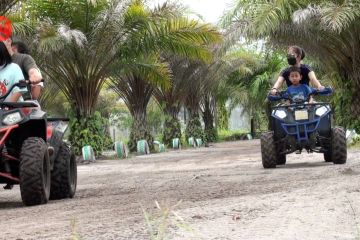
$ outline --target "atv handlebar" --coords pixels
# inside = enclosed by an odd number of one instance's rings
[[[0,96],[0,100],[4,99],[9,96],[9,95],[15,87],[23,88],[27,88],[27,86],[31,84],[30,81],[31,80],[20,80],[19,82],[11,86],[11,87],[4,95]],[[44,82],[44,79],[43,79],[39,82]]]
[[[291,98],[288,93],[287,91],[280,91],[279,93],[278,91],[276,95],[272,95],[270,92],[268,95],[268,97],[267,97],[269,101],[278,101],[283,99],[286,100],[291,100]],[[311,90],[311,91],[308,96],[309,97],[312,95],[329,95],[333,93],[333,89],[330,87],[326,87],[322,90],[319,90],[314,88],[310,88]]]

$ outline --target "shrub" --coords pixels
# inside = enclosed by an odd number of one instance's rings
[[[100,155],[104,148],[108,148],[112,146],[112,141],[109,135],[106,133],[105,128],[107,119],[102,118],[99,112],[95,112],[93,115],[87,118],[78,119],[76,118],[71,119],[69,127],[70,127],[70,131],[69,140],[71,143],[76,155],[81,155],[81,151],[83,146],[90,145],[94,150],[96,156]]]

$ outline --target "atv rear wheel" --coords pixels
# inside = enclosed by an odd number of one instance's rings
[[[62,142],[61,146],[60,146],[58,155],[54,161],[54,165],[52,173],[51,184],[50,199],[55,199],[72,198],[75,194],[77,183],[77,168],[76,159],[74,154],[71,149],[66,143]]]
[[[331,158],[334,164],[345,164],[347,159],[347,152],[346,137],[344,129],[341,127],[334,127],[333,129],[332,127],[331,147]]]
[[[285,154],[283,155],[278,154],[277,156],[277,160],[276,164],[278,165],[282,165],[286,164],[286,155]]]
[[[276,148],[273,136],[273,132],[266,132],[261,135],[261,148],[262,160],[262,164],[264,168],[276,168],[277,161],[277,157]]]
[[[20,154],[20,188],[22,200],[24,204],[28,206],[42,204],[47,203],[49,199],[50,191],[50,163],[47,149],[47,145],[43,139],[35,137],[30,137],[23,142]]]

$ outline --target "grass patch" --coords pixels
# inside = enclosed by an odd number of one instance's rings
[[[169,238],[170,230],[174,228],[181,229],[187,232],[195,233],[188,223],[187,224],[184,220],[175,210],[181,203],[180,201],[174,205],[170,205],[169,203],[164,203],[160,204],[155,200],[156,207],[156,211],[152,213],[147,212],[143,207],[142,209],[143,213],[147,226],[148,231],[150,236],[150,240],[164,240]]]
[[[249,132],[249,131],[245,129],[241,129],[239,130],[220,130],[218,131],[219,141],[221,142],[225,141],[229,141],[242,140],[247,139],[247,135]]]
[[[81,240],[81,239],[78,233],[77,226],[77,221],[74,219],[72,219],[71,222],[71,232],[72,230],[71,240]]]
[[[350,148],[355,149],[360,149],[360,136],[356,136],[358,137],[353,138],[352,143],[348,145]]]

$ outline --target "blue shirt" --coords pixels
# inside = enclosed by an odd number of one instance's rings
[[[288,87],[287,92],[288,93],[290,98],[295,102],[300,101],[304,101],[308,100],[309,96],[312,91],[308,85],[302,84],[300,84],[296,86],[292,85]]]
[[[0,69],[0,96],[1,96],[5,95],[12,86],[17,83],[21,80],[25,80],[22,72],[20,68],[17,64],[13,63],[9,63],[5,68]],[[7,97],[4,101],[9,101],[9,100],[14,93],[19,92],[23,93],[27,92],[27,88],[23,88],[15,87],[12,91]],[[18,101],[23,101],[23,97],[20,97]]]
[[[311,67],[310,66],[305,64],[301,64],[300,66],[301,76],[302,74],[302,79],[300,82],[300,84],[304,84],[309,85],[309,81],[310,81],[308,74],[313,71]],[[292,85],[292,84],[289,78],[290,73],[289,68],[290,70],[290,67],[281,71],[280,76],[284,77],[285,80],[288,87]]]

